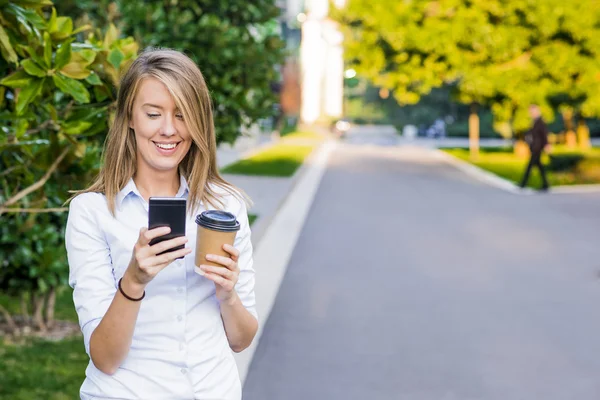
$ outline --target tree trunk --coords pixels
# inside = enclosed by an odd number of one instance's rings
[[[577,145],[577,137],[575,132],[573,128],[573,111],[569,109],[562,112],[563,119],[565,126],[565,139],[567,147],[571,148],[575,148]]]
[[[0,314],[2,314],[13,334],[15,334],[18,332],[18,328],[12,317],[8,311],[1,305],[0,306]]]
[[[53,286],[48,293],[46,299],[46,311],[45,315],[46,317],[45,321],[47,326],[50,330],[54,325],[54,317],[56,298],[56,290]]]
[[[477,106],[474,102],[471,106],[471,113],[469,117],[469,139],[470,157],[475,160],[479,157],[479,147],[480,125]]]
[[[20,303],[21,312],[24,322],[26,325],[30,324],[31,314],[30,316],[29,308],[31,296],[30,297],[30,292],[26,291],[21,294]]]
[[[577,137],[580,148],[586,150],[591,148],[590,134],[589,129],[586,123],[584,118],[579,118],[578,122],[577,131]]]
[[[43,316],[43,312],[44,308],[45,298],[43,294],[34,294],[34,313],[33,320],[38,329],[42,332],[46,332],[47,328],[44,322]]]

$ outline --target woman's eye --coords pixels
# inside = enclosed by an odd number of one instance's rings
[[[160,114],[152,114],[148,113],[147,116],[150,118],[156,118],[160,116]]]
[[[179,114],[175,116],[177,117],[177,118],[181,120],[183,120],[183,115]]]

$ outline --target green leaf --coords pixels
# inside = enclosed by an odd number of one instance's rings
[[[23,118],[24,119],[19,119],[17,123],[15,125],[15,134],[17,138],[17,139],[21,139],[24,135],[26,132],[29,125],[29,123],[27,119]]]
[[[119,49],[115,48],[109,54],[107,60],[111,63],[114,68],[118,70],[122,61],[123,61],[124,57],[124,55]]]
[[[103,47],[106,49],[110,48],[111,44],[116,41],[118,37],[118,31],[115,25],[111,23],[106,33],[103,43]]]
[[[105,118],[105,113],[109,107],[105,106],[98,107],[96,106],[83,106],[72,112],[69,116],[69,122],[78,121],[94,121]]]
[[[12,0],[12,2],[19,5],[28,6],[46,6],[53,5],[52,1],[50,0]]]
[[[52,43],[50,35],[48,32],[44,32],[44,59],[47,68],[51,68],[52,58]]]
[[[82,67],[80,64],[71,63],[66,66],[60,70],[62,74],[70,78],[81,80],[86,78],[90,75],[91,71]]]
[[[55,64],[55,69],[59,70],[66,65],[67,65],[71,58],[71,42],[63,42],[59,48],[56,53]]]
[[[57,13],[55,8],[53,6],[51,16],[48,22],[48,31],[51,33],[57,31]]]
[[[42,278],[38,278],[37,280],[37,284],[39,289],[42,293],[45,293],[48,289],[48,285],[46,281]]]
[[[71,34],[72,35],[74,35],[81,32],[92,29],[93,28],[92,25],[88,24],[86,24],[74,30]]]
[[[101,80],[98,75],[94,72],[92,71],[90,75],[86,78],[86,81],[92,85],[96,86],[101,85],[103,84]]]
[[[76,144],[76,149],[74,155],[75,153],[76,157],[80,158],[84,157],[86,152],[87,146],[87,144],[83,142]]]
[[[10,42],[9,38],[6,32],[2,26],[1,24],[0,27],[0,45],[6,52],[8,56],[7,61],[11,63],[16,64],[18,63],[18,58],[16,53]]]
[[[47,102],[47,107],[51,118],[53,121],[57,121],[58,119],[58,114],[55,107],[52,105],[48,103]]]
[[[26,72],[30,75],[32,75],[38,77],[44,77],[47,75],[47,71],[45,70],[31,59],[27,59],[22,61],[22,65]]]
[[[29,30],[28,24],[30,24],[38,30],[42,30],[46,29],[46,23],[42,16],[41,16],[33,9],[29,9],[23,8],[13,3],[8,3],[10,4],[6,7],[7,11],[11,13],[16,16],[18,21],[22,24]]]
[[[84,49],[82,50],[73,52],[72,55],[72,61],[82,63],[86,66],[87,66],[94,62],[95,59],[97,54],[94,50],[88,49]]]
[[[81,103],[89,103],[90,99],[90,94],[82,83],[70,78],[58,74],[51,76],[57,88],[66,93],[70,95],[77,101]]]
[[[17,115],[21,115],[25,110],[28,105],[40,94],[44,83],[44,79],[36,79],[27,86],[22,89],[18,94],[17,99],[17,103],[16,107]]]
[[[33,78],[23,70],[19,70],[1,80],[0,79],[0,84],[8,87],[15,88],[23,88],[30,84],[33,80]]]
[[[99,133],[106,133],[108,129],[107,125],[106,125],[105,121],[102,121],[98,123],[95,123],[92,127],[81,134],[80,137],[86,137],[95,135]]]
[[[80,121],[75,121],[68,123],[63,126],[65,133],[72,135],[78,135],[82,133],[88,129],[93,126],[93,123],[88,121],[84,121],[78,120]]]
[[[67,17],[58,17],[56,21],[56,31],[52,32],[52,37],[56,39],[63,39],[68,37],[72,34],[73,30],[73,23],[71,18]]]
[[[120,50],[124,53],[125,57],[128,58],[134,57],[137,53],[139,48],[139,44],[131,37],[123,39],[119,42],[119,46]]]
[[[101,85],[99,86],[94,86],[93,88],[94,94],[96,98],[96,101],[101,102],[107,99],[110,95],[108,90],[105,85]]]
[[[23,46],[23,49],[28,53],[32,60],[36,62],[37,64],[41,66],[45,65],[45,62],[42,56],[41,58],[32,47],[28,46]]]

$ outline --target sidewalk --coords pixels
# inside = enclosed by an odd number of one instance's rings
[[[294,177],[274,177],[254,176],[223,174],[224,179],[247,193],[255,204],[248,210],[249,214],[258,215],[252,226],[252,242],[256,248],[262,237],[272,218],[286,197],[293,187],[294,181]],[[298,171],[295,175],[297,177]]]
[[[242,352],[234,355],[242,383],[244,383],[264,326],[268,318],[276,298],[290,258],[323,173],[328,155],[332,151],[335,141],[326,140],[317,145],[292,177],[272,177],[223,174],[224,179],[243,190],[250,196],[254,204],[249,210],[249,214],[258,215],[251,228],[256,276],[255,292],[259,317],[259,328],[253,343],[249,348]],[[218,164],[220,168],[253,154],[279,142],[264,134],[262,140],[249,141],[233,146],[223,146],[218,149]],[[291,142],[297,144],[308,142],[303,139]]]
[[[270,220],[291,188],[292,184],[291,178],[285,178],[223,174],[225,180],[245,191],[255,204],[247,212],[258,216],[252,227],[252,243],[256,247]],[[217,148],[217,167],[221,169],[268,147],[276,143],[272,134],[268,133],[262,133],[256,136],[242,136],[237,139],[234,145],[222,144]]]
[[[233,145],[226,143],[221,144],[217,149],[217,167],[220,169],[241,159],[249,156],[254,152],[258,151],[263,148],[272,144],[273,144],[273,139],[271,133],[261,133],[254,136],[240,136]]]
[[[257,247],[269,225],[288,195],[292,190],[305,169],[303,164],[292,177],[253,176],[232,174],[222,174],[224,179],[248,193],[254,204],[247,212],[258,216],[252,226],[252,244]],[[224,167],[278,143],[278,139],[269,134],[261,134],[256,137],[240,137],[233,146],[226,144],[219,146],[217,153],[217,164],[220,170]],[[303,139],[287,141],[291,144],[313,144],[314,141]],[[310,156],[304,161],[308,164]],[[318,129],[311,129],[318,132]]]

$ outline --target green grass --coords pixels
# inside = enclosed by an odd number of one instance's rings
[[[257,215],[253,214],[248,214],[249,221],[250,227],[253,224],[258,217]]]
[[[455,148],[443,150],[456,157],[469,162],[479,167],[515,183],[519,183],[527,165],[528,159],[517,158],[514,154],[512,148],[501,148],[481,149],[479,157],[476,161],[470,160],[469,149],[461,149]],[[584,160],[576,168],[565,171],[551,171],[547,169],[547,175],[550,186],[600,183],[600,148],[594,148],[584,152],[579,151],[574,151],[563,146],[555,146],[552,151],[553,155],[580,153],[584,156]],[[534,168],[530,176],[528,187],[532,187],[537,188],[541,187],[542,183],[538,170]],[[549,158],[546,154],[542,160],[547,166]]]
[[[38,399],[61,400],[78,398],[79,389],[85,377],[85,369],[89,360],[84,348],[82,337],[75,337],[56,342],[34,339],[28,339],[25,345],[11,345],[0,339],[0,400],[21,400]],[[72,300],[72,291],[69,287],[57,295],[55,314],[56,319],[77,322],[77,317]],[[19,302],[4,295],[0,297],[0,303],[15,314],[20,314]]]
[[[78,398],[79,389],[85,377],[85,370],[89,360],[84,350],[83,339],[79,337],[56,342],[37,340],[31,340],[26,345],[14,346],[0,341],[0,400],[27,400],[34,399],[65,400]]]
[[[236,162],[222,169],[221,173],[261,176],[286,177],[292,176],[303,163],[305,159],[319,142],[323,140],[323,136],[313,132],[295,132],[284,137],[276,144],[248,158]]]

